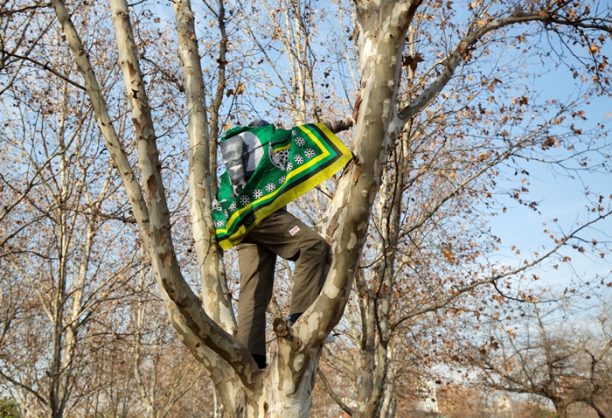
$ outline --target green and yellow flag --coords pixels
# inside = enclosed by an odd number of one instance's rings
[[[277,129],[272,125],[257,127],[237,127],[230,130],[225,134],[221,142],[240,134],[249,152],[249,160],[244,159],[246,172],[252,173],[242,190],[234,196],[228,172],[222,172],[217,198],[213,203],[213,218],[219,245],[225,250],[237,245],[254,227],[269,215],[331,177],[348,163],[352,157],[351,153],[336,135],[323,124],[307,124],[295,127],[290,130]]]

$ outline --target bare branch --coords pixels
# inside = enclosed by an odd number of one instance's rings
[[[28,392],[32,394],[41,402],[45,405],[47,405],[48,401],[39,393],[36,390],[29,386],[13,378],[5,373],[1,370],[0,371],[0,376],[15,385],[22,388]]]
[[[0,50],[0,53],[11,57],[30,62],[44,70],[48,71],[77,88],[84,91],[87,89],[77,82],[71,79],[67,76],[63,74],[56,70],[47,63],[42,63],[36,60],[29,57],[14,53],[4,50]]]
[[[189,175],[192,227],[202,284],[202,297],[204,309],[209,316],[226,330],[233,334],[236,327],[236,322],[228,296],[224,269],[217,245],[213,224],[211,202],[216,197],[213,193],[216,173],[207,169],[216,164],[216,154],[211,153],[215,146],[215,137],[210,135],[210,128],[206,118],[207,110],[204,103],[205,96],[203,78],[195,33],[194,20],[190,2],[185,0],[174,3],[179,44],[179,52],[183,66],[184,82],[187,99],[189,146]],[[220,107],[224,81],[224,64],[220,63],[219,76],[220,77],[216,101],[213,105],[213,114],[217,115]],[[228,35],[224,34],[225,44],[222,39],[220,56],[224,61]],[[219,25],[224,26],[224,8],[221,0],[219,14]],[[215,163],[211,163],[214,157]]]
[[[326,391],[329,395],[336,403],[340,408],[350,416],[354,416],[354,410],[347,405],[340,397],[335,391],[323,371],[319,369],[317,373],[318,376],[321,380],[324,386]]]
[[[577,236],[578,233],[598,222],[603,220],[612,214],[612,210],[599,215],[595,218],[579,226],[559,240],[557,244],[547,252],[531,261],[525,263],[519,267],[511,270],[504,273],[496,274],[490,277],[476,281],[471,284],[454,288],[451,295],[438,300],[432,304],[425,306],[402,317],[393,324],[391,328],[396,328],[404,322],[416,316],[435,311],[447,306],[452,302],[463,294],[483,285],[491,284],[501,279],[512,276],[529,269],[537,265],[555,253],[569,241]]]
[[[612,32],[612,26],[601,23],[591,23],[592,20],[583,20],[573,21],[559,17],[552,17],[547,11],[541,11],[537,13],[517,14],[494,20],[482,26],[474,22],[470,26],[468,32],[455,48],[441,64],[443,69],[439,77],[428,86],[424,90],[421,94],[406,107],[399,112],[398,116],[404,121],[406,121],[413,117],[427,106],[444,88],[450,80],[458,66],[468,58],[472,49],[483,37],[489,33],[502,28],[513,25],[534,22],[541,22],[545,24],[555,23],[561,25],[579,28],[589,28],[603,30],[609,33]]]

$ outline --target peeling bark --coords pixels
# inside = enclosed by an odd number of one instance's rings
[[[187,284],[178,265],[174,247],[154,128],[129,16],[128,3],[123,0],[110,0],[127,97],[130,101],[138,155],[138,177],[129,162],[122,143],[113,126],[102,91],[63,0],[51,0],[84,81],[84,85],[65,80],[87,91],[113,161],[120,174],[137,222],[142,232],[142,240],[156,275],[174,328],[197,359],[207,367],[220,393],[226,416],[307,416],[310,408],[311,391],[321,343],[342,315],[359,262],[390,142],[395,138],[406,122],[434,100],[468,56],[467,52],[489,33],[508,25],[535,21],[561,25],[578,24],[543,13],[519,13],[469,27],[464,37],[442,63],[440,76],[407,106],[398,112],[397,101],[405,37],[420,1],[355,0],[360,50],[359,65],[362,78],[362,111],[356,127],[355,158],[342,178],[327,216],[334,259],[323,292],[292,329],[277,326],[278,352],[264,373],[258,370],[246,349],[233,339],[235,324],[219,254],[216,249],[211,217],[211,200],[214,195],[215,149],[211,147],[217,132],[217,113],[223,97],[225,52],[228,45],[224,25],[223,0],[219,0],[218,21],[222,39],[219,50],[219,80],[211,118],[213,126],[209,126],[197,43],[190,1],[175,1],[180,56],[183,64],[190,139],[189,172],[192,224],[199,270],[203,285],[201,301]],[[387,256],[390,268],[373,269],[381,298],[377,300],[364,298],[360,301],[365,317],[360,387],[362,404],[356,413],[365,416],[392,414],[394,402],[386,385],[394,380],[389,341],[389,299],[385,297],[393,283],[391,255]],[[307,96],[315,85],[308,67],[309,39],[299,35],[305,26],[296,0],[283,3],[296,10],[285,14],[287,33],[282,33],[294,76],[295,114],[302,118],[306,113],[307,103],[314,103],[316,117],[316,101]],[[59,281],[55,298],[45,306],[48,316],[55,320],[53,334],[54,376],[71,363],[70,351],[78,334],[71,327],[62,341],[66,325],[60,305],[65,302],[67,241],[60,243]],[[400,208],[393,206],[393,212],[381,216],[389,248],[381,246],[378,251],[384,255],[393,248]],[[62,387],[54,382],[50,397],[54,408],[61,411]],[[71,321],[77,321],[82,312],[81,294],[74,292]],[[63,238],[70,219],[60,216],[59,222]],[[387,179],[382,189],[391,197],[393,181]],[[79,281],[84,280],[87,269],[79,273]],[[425,307],[422,313],[444,306]],[[67,355],[60,361],[62,351]]]
[[[207,112],[205,105],[204,86],[194,26],[194,19],[189,0],[182,0],[174,3],[179,44],[179,53],[183,66],[184,82],[188,115],[189,153],[189,178],[192,225],[193,235],[202,285],[202,300],[205,312],[228,332],[232,334],[236,333],[236,321],[229,301],[224,270],[220,253],[217,247],[212,218],[211,202],[214,198],[215,173],[208,170],[210,166],[211,145],[216,141],[210,136],[208,122],[206,118]]]
[[[419,2],[398,3],[387,1],[378,6],[372,3],[358,3],[357,20],[359,28],[360,66],[363,83],[361,108],[356,128],[354,153],[355,159],[340,182],[325,219],[337,219],[333,232],[332,243],[333,261],[322,293],[296,324],[294,331],[307,349],[320,343],[339,320],[345,307],[366,236],[371,209],[379,187],[379,181],[386,156],[385,147],[397,127],[392,121],[397,117],[395,105],[401,67],[401,52],[406,32]],[[381,26],[387,29],[381,32]]]

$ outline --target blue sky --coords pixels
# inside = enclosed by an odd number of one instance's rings
[[[491,225],[493,232],[501,238],[503,243],[499,256],[499,260],[511,261],[517,259],[510,249],[513,244],[522,249],[523,255],[545,248],[550,248],[553,242],[542,233],[544,221],[554,231],[562,230],[566,232],[578,223],[587,219],[584,185],[588,186],[593,195],[601,195],[605,197],[604,206],[610,207],[612,192],[612,179],[608,174],[582,172],[579,178],[573,179],[540,163],[531,162],[524,167],[531,173],[529,191],[525,198],[539,202],[539,214],[508,199],[508,213],[492,218]],[[583,282],[597,274],[609,279],[612,266],[609,259],[590,255],[584,255],[575,250],[567,249],[561,253],[572,257],[572,266],[564,265],[558,270],[543,266],[536,271],[542,276],[542,285],[560,287],[568,284],[571,278],[577,275],[583,277]],[[536,86],[539,96],[543,99],[556,97],[562,100],[574,97],[576,93],[576,87],[567,68],[544,68]],[[592,100],[589,105],[582,107],[588,118],[581,124],[586,128],[593,127],[598,123],[603,123],[608,131],[612,128],[612,102],[609,97],[602,96]],[[612,241],[612,219],[607,219],[582,235],[608,241]],[[609,154],[612,147],[612,138],[608,135],[606,141]],[[602,52],[609,57],[612,48],[608,47]],[[554,218],[558,218],[558,227],[551,222]],[[606,291],[608,299],[612,292]]]

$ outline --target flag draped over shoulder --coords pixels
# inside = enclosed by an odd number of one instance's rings
[[[221,142],[240,134],[248,152],[243,155],[245,170],[251,174],[243,188],[235,196],[227,170],[221,174],[217,198],[213,203],[213,216],[218,242],[222,249],[228,249],[240,242],[252,228],[269,215],[331,177],[351,160],[352,155],[340,139],[323,124],[307,124],[295,127],[290,130],[277,129],[272,125],[257,127],[237,127],[230,130],[225,134]]]

